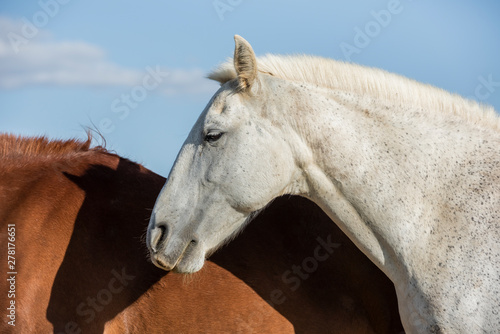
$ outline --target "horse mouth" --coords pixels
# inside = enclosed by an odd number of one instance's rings
[[[196,245],[196,241],[192,240],[187,243],[184,247],[182,251],[173,264],[169,262],[166,258],[165,253],[161,251],[155,252],[151,254],[151,257],[153,264],[162,269],[168,271],[179,272],[183,272],[178,270],[178,264],[183,260],[185,256],[188,252],[188,249],[192,246]]]

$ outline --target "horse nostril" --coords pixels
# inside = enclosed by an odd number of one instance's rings
[[[161,232],[160,233],[160,238],[159,243],[161,244],[163,242],[167,235],[167,229],[166,225],[161,225],[157,227],[159,228]]]
[[[190,244],[193,246],[195,246],[197,244],[197,240],[191,240]]]
[[[151,248],[155,253],[157,252],[159,247],[164,243],[167,237],[168,233],[166,224],[159,224],[152,232],[152,239]]]

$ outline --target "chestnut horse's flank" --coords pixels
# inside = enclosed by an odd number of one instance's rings
[[[103,148],[90,148],[90,141],[49,141],[44,138],[24,138],[0,134],[0,245],[2,253],[7,253],[7,224],[16,224],[16,310],[15,327],[8,325],[4,314],[0,327],[0,332],[35,333],[230,333],[328,333],[327,328],[334,326],[344,333],[397,333],[401,330],[393,286],[383,274],[366,259],[338,229],[332,232],[329,220],[314,204],[299,198],[279,199],[241,235],[232,244],[215,254],[205,269],[189,278],[158,269],[146,260],[146,247],[141,239],[146,229],[150,211],[166,179],[139,165],[108,152]],[[320,236],[322,241],[340,245],[329,257],[318,263],[313,273],[310,260],[300,272],[293,268],[314,255]],[[8,304],[6,280],[2,280],[1,288],[0,309],[6,310]],[[335,286],[323,289],[326,281],[335,282]],[[2,272],[7,273],[6,261],[2,261]],[[293,228],[283,234],[283,225]],[[307,226],[314,219],[314,230]]]

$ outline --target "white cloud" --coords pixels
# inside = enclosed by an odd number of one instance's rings
[[[134,87],[141,84],[148,72],[144,69],[126,68],[112,62],[106,58],[106,52],[101,48],[86,42],[74,41],[55,41],[48,31],[40,29],[34,38],[24,38],[22,32],[23,22],[14,20],[4,17],[0,17],[0,89],[15,89],[27,86],[37,85],[64,86],[89,86],[93,87],[114,86]],[[167,74],[158,87],[158,92],[171,95],[207,93],[216,89],[217,85],[204,78],[204,72],[200,69],[170,69],[160,66]],[[16,43],[16,37],[21,37],[22,43]],[[156,68],[158,64],[151,64],[150,67]]]
[[[134,69],[127,69],[116,65],[106,60],[103,51],[96,47],[82,42],[38,42],[32,41],[25,46],[22,51],[15,54],[4,41],[0,41],[0,88],[17,88],[29,85],[86,85],[90,86],[131,85],[135,84],[141,79],[141,72]]]

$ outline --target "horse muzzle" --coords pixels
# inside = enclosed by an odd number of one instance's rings
[[[195,249],[198,245],[198,241],[193,239],[179,237],[172,234],[166,223],[158,223],[148,229],[147,240],[147,244],[149,249],[152,262],[158,267],[168,271],[172,270],[180,272],[191,272],[193,270],[177,268],[178,264],[188,255],[195,253]]]

